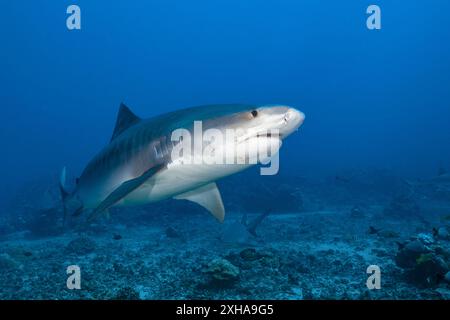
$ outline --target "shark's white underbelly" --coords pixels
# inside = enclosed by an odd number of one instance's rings
[[[156,174],[144,184],[116,204],[120,206],[137,205],[154,202],[170,198],[183,193],[197,188],[221,178],[241,171],[249,167],[251,165],[185,165],[173,165],[159,173]]]

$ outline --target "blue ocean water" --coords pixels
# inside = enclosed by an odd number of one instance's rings
[[[146,298],[267,298],[282,299],[321,298],[388,298],[449,299],[449,257],[448,216],[450,212],[450,180],[444,180],[450,167],[450,127],[450,53],[449,2],[444,0],[426,1],[402,1],[270,0],[126,1],[48,0],[31,2],[19,0],[2,3],[0,11],[0,92],[2,119],[0,130],[0,167],[1,249],[0,268],[13,280],[0,294],[0,298]],[[42,209],[60,205],[56,185],[58,174],[65,165],[72,180],[79,175],[89,160],[110,140],[120,102],[126,103],[136,114],[144,118],[191,106],[222,103],[281,104],[295,107],[307,115],[301,130],[284,141],[280,154],[280,172],[277,176],[261,177],[255,169],[219,182],[229,218],[224,225],[217,224],[206,212],[190,203],[171,201],[137,208],[115,209],[111,221],[102,221],[96,229],[56,232],[48,224],[60,223],[61,215],[42,218]],[[65,288],[65,262],[81,264],[93,274],[105,264],[117,275],[112,279],[91,280],[88,290],[72,291]],[[374,292],[365,287],[366,266],[379,263],[390,284]],[[237,232],[243,214],[251,220],[270,206],[273,212],[258,226],[258,238]],[[52,268],[41,273],[55,280],[47,288],[20,275],[23,268],[36,268],[43,258]],[[368,30],[366,8],[372,3],[381,7],[381,30]],[[81,8],[81,30],[68,30],[66,8],[73,3]],[[209,283],[205,275],[214,274],[214,268],[236,273],[230,283]],[[217,239],[230,237],[231,246]],[[116,246],[120,256],[106,249]],[[180,268],[178,259],[182,259],[186,269]],[[198,276],[192,285],[186,280]],[[260,287],[252,289],[250,284],[259,283]],[[270,281],[260,275],[270,273]]]

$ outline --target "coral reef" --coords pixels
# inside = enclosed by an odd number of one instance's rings
[[[269,299],[450,299],[450,273],[449,204],[426,201],[419,197],[397,197],[390,199],[388,191],[381,194],[383,185],[381,177],[372,185],[362,179],[367,173],[333,180],[333,185],[293,181],[288,179],[265,181],[263,188],[279,185],[275,190],[277,202],[268,193],[261,206],[291,201],[294,196],[300,201],[272,211],[241,202],[256,198],[255,192],[240,199],[233,190],[227,192],[233,202],[222,225],[218,223],[202,209],[187,202],[170,201],[152,206],[121,209],[113,207],[111,220],[99,220],[89,226],[71,221],[62,234],[58,229],[61,224],[60,211],[38,206],[21,206],[19,215],[13,220],[3,219],[4,226],[0,244],[0,299]],[[78,265],[81,271],[81,290],[69,290],[66,286],[67,266]],[[369,290],[366,285],[367,269],[371,265],[379,265],[381,272],[381,290]],[[375,196],[367,194],[361,190],[363,186],[378,192]],[[255,223],[258,227],[257,232],[251,232]],[[390,178],[385,181],[398,181]]]
[[[420,234],[417,238],[410,241],[400,249],[396,256],[395,260],[397,265],[404,269],[404,273],[409,282],[422,287],[435,287],[445,282],[445,276],[449,269],[448,261],[449,256],[445,249],[442,248],[439,243],[435,242],[430,235],[424,234]]]

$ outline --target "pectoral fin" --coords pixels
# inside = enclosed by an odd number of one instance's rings
[[[115,204],[136,189],[140,186],[152,176],[166,166],[161,164],[153,167],[148,170],[138,177],[124,182],[103,200],[100,204],[92,213],[88,219],[88,221],[91,221],[97,217],[103,212]]]
[[[225,221],[224,220],[225,212],[224,207],[221,196],[216,184],[214,182],[201,187],[174,197],[174,199],[182,199],[191,201],[196,203],[202,206],[210,212],[215,218],[221,222]]]

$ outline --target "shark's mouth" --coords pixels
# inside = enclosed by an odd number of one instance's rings
[[[260,137],[271,138],[277,138],[281,140],[283,137],[283,135],[281,133],[277,132],[262,132],[264,133],[259,133],[255,136],[258,138]]]
[[[262,132],[247,134],[237,138],[237,141],[238,143],[247,142],[248,140],[261,138],[266,139],[275,139],[282,140],[283,136],[280,132],[262,131]]]

